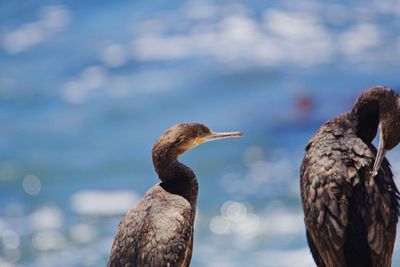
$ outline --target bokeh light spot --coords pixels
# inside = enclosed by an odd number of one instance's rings
[[[32,195],[34,196],[39,194],[41,190],[41,182],[39,178],[34,175],[27,175],[23,180],[22,185],[24,190],[27,194]]]
[[[32,242],[35,248],[39,250],[47,250],[60,249],[64,247],[65,245],[65,238],[62,234],[62,233],[55,231],[43,231],[35,234],[32,238]]]
[[[4,246],[9,249],[14,249],[18,248],[20,244],[20,240],[19,236],[15,231],[11,230],[5,230],[1,235]]]
[[[233,201],[226,201],[221,208],[221,212],[223,216],[224,216],[230,220],[236,222],[245,219],[247,213],[247,209],[245,205],[239,202]]]
[[[44,206],[42,207],[31,214],[29,220],[30,224],[34,229],[39,230],[56,229],[61,227],[63,222],[63,214],[61,210],[59,208],[51,206]]]
[[[230,230],[230,226],[231,224],[228,219],[222,216],[216,216],[212,218],[210,222],[209,227],[212,233],[219,235],[228,234]]]

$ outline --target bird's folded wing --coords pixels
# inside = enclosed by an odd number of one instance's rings
[[[108,266],[112,267],[123,266],[151,266],[155,267],[162,266],[184,266],[185,261],[190,260],[191,255],[193,226],[190,220],[190,214],[191,210],[188,202],[182,198],[181,200],[169,202],[164,200],[162,205],[160,205],[159,199],[144,198],[136,207],[126,214],[120,224],[113,246]]]
[[[351,180],[348,174],[332,171],[338,168],[337,163],[327,158],[322,158],[318,161],[312,162],[313,166],[309,168],[302,168],[301,180],[303,180],[302,187],[302,198],[306,224],[309,237],[323,258],[329,261],[340,263],[344,261],[343,246],[346,239],[346,229],[348,222],[348,204],[352,189]],[[314,160],[311,158],[305,157],[305,161]],[[351,175],[356,175],[356,171]],[[330,168],[325,169],[326,165]],[[335,264],[330,266],[336,266]]]
[[[318,253],[327,261],[337,262],[331,266],[338,266],[345,261],[343,247],[346,240],[346,230],[349,219],[348,208],[353,189],[360,181],[358,174],[358,169],[362,167],[352,160],[347,146],[341,144],[336,139],[331,142],[324,142],[313,144],[309,144],[302,164],[301,173],[301,194],[305,216],[305,220],[307,227],[309,242],[313,242],[312,246],[318,249]]]
[[[348,138],[345,145],[339,141],[318,143],[308,145],[301,169],[301,194],[309,239],[324,259],[339,262],[344,261],[344,255],[343,246],[346,241],[346,236],[349,219],[353,221],[352,227],[365,231],[369,248],[380,258],[384,257],[385,245],[392,246],[393,237],[388,236],[388,233],[394,233],[397,220],[398,209],[397,198],[398,191],[392,179],[392,175],[387,160],[383,162],[381,170],[377,177],[373,178],[369,176],[368,172],[374,160],[374,152],[357,138]],[[349,215],[349,205],[352,205],[352,211]]]

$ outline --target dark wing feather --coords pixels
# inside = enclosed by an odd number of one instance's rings
[[[366,185],[366,207],[367,211],[365,212],[368,216],[364,216],[364,221],[367,231],[367,237],[369,246],[373,252],[372,257],[373,266],[391,266],[391,261],[396,235],[396,227],[398,219],[399,211],[398,195],[399,193],[393,179],[393,176],[390,167],[389,162],[385,159],[382,164],[379,172],[375,179],[369,181]]]
[[[375,156],[375,151],[352,133],[344,132],[345,127],[334,127],[339,123],[333,124],[328,123],[316,133],[307,147],[301,170],[301,195],[305,217],[308,241],[314,258],[318,266],[390,266],[390,258],[393,250],[398,212],[397,189],[394,183],[388,162],[384,161],[380,172],[375,179],[371,178],[370,172]]]
[[[141,267],[150,266],[155,267],[168,266],[172,267],[179,266],[188,266],[191,256],[193,229],[193,218],[192,209],[188,201],[180,196],[168,193],[157,184],[146,195],[134,208],[125,215],[119,226],[112,248],[108,266],[113,267],[122,266]]]
[[[348,210],[349,202],[352,192],[352,185],[359,181],[359,177],[355,168],[345,168],[340,150],[330,149],[336,145],[332,142],[322,142],[310,145],[302,164],[301,173],[301,193],[309,242],[316,262],[321,266],[345,266],[345,257],[343,249],[346,238],[346,228],[348,224]]]

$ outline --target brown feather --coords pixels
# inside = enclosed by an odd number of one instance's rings
[[[372,113],[383,109],[375,109],[373,105],[378,105],[382,95],[382,91],[392,94],[390,90],[378,88],[366,92],[371,95],[380,94],[371,105],[364,96],[359,99],[362,103],[357,102],[352,112],[343,114],[323,125],[314,135],[306,147],[306,152],[302,163],[300,176],[301,194],[306,225],[308,242],[316,264],[320,267],[390,267],[396,233],[396,226],[399,213],[398,193],[388,161],[384,159],[377,177],[372,177],[371,173],[375,158],[376,150],[371,143],[376,133],[380,116]]]

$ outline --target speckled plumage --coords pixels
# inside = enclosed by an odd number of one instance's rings
[[[300,173],[301,194],[306,226],[308,243],[317,266],[322,267],[385,267],[391,266],[391,260],[396,234],[396,226],[399,214],[398,191],[394,182],[389,163],[385,158],[376,177],[371,175],[376,153],[376,149],[371,143],[376,134],[378,125],[386,115],[380,107],[383,95],[390,94],[396,102],[397,94],[386,88],[378,87],[364,93],[358,100],[352,112],[345,113],[326,123],[316,132],[307,146]]]
[[[154,266],[186,267],[190,264],[193,242],[193,223],[195,215],[195,206],[183,197],[179,195],[171,193],[164,189],[162,184],[157,184],[151,188],[135,207],[126,214],[120,224],[112,249],[109,261],[108,266],[113,267]]]
[[[153,148],[152,153],[154,167],[162,183],[154,185],[136,205],[123,218],[118,228],[109,258],[108,267],[188,267],[192,256],[194,225],[198,192],[198,183],[195,175],[191,169],[178,161],[179,155],[204,142],[225,138],[242,136],[240,132],[224,133],[213,133],[206,126],[196,123],[177,124],[170,128],[158,139]]]

